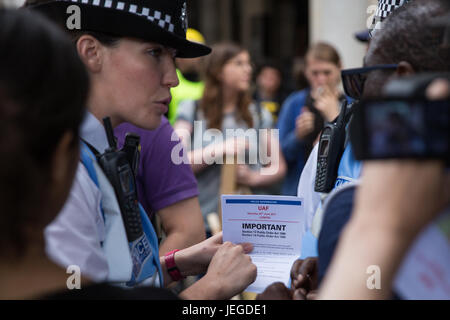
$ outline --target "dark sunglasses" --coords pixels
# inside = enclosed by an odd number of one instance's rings
[[[365,82],[367,78],[367,74],[372,71],[378,70],[382,70],[397,69],[398,65],[396,64],[385,64],[381,65],[377,65],[369,67],[350,69],[343,70],[341,73],[343,84],[344,90],[346,95],[356,100],[360,100],[362,96],[363,91]]]

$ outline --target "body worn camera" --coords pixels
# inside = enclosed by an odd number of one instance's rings
[[[340,160],[344,149],[346,133],[345,127],[348,103],[346,99],[344,99],[339,116],[335,122],[326,124],[320,136],[315,185],[314,191],[318,192],[327,193],[331,191],[335,184]]]
[[[425,74],[417,76],[399,79],[390,82],[384,90],[384,98],[362,101],[355,113],[355,120],[351,124],[350,136],[356,159],[360,160],[383,159],[400,159],[404,158],[417,159],[441,159],[450,164],[449,132],[450,118],[450,99],[430,101],[425,94],[426,89],[431,82],[438,78],[450,79],[450,74]]]
[[[138,166],[139,160],[132,157],[139,153],[139,136],[133,135],[128,135],[122,150],[117,150],[116,142],[113,133],[111,123],[109,118],[104,118],[104,124],[110,147],[106,149],[104,154],[97,155],[97,160],[114,189],[118,201],[125,227],[127,236],[129,242],[133,242],[143,235],[143,231],[138,200],[135,176]]]

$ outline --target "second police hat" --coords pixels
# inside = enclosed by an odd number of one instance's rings
[[[186,1],[182,0],[52,0],[45,3],[41,3],[30,8],[41,12],[54,20],[61,22],[72,15],[74,6],[79,7],[80,31],[90,31],[99,32],[114,36],[138,38],[146,41],[155,42],[168,46],[177,50],[177,57],[184,58],[191,58],[206,55],[211,52],[211,48],[196,42],[186,40],[186,34],[188,27]]]
[[[380,29],[382,29],[382,25],[385,19],[393,12],[400,7],[413,0],[378,0],[378,7],[372,22],[369,33],[372,38]]]

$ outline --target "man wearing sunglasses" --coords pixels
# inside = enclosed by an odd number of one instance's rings
[[[431,18],[445,15],[448,9],[446,1],[434,0],[429,1],[415,0],[392,14],[383,28],[379,26],[365,58],[363,68],[344,70],[342,74],[343,83],[346,94],[356,100],[368,97],[379,97],[385,83],[394,78],[425,72],[436,72],[449,71],[449,62],[448,49],[442,47],[442,30],[438,32],[430,26]],[[361,169],[361,163],[354,159],[351,145],[348,144],[341,159],[335,189],[329,197],[334,197],[334,205],[327,208],[325,213],[318,211],[309,213],[315,216],[312,225],[312,230],[315,235],[319,235],[318,248],[320,259],[314,263],[309,263],[308,267],[302,266],[302,261],[297,262],[293,267],[293,281],[299,274],[303,274],[302,279],[309,279],[318,272],[318,284],[322,280],[333,254],[342,229],[348,221],[353,205],[354,185],[360,177]],[[320,196],[314,192],[314,183],[317,161],[317,148],[312,153],[306,165],[299,184],[299,196],[304,197],[305,207],[316,208],[320,207]],[[297,287],[302,287],[304,281],[297,281]],[[310,273],[311,277],[304,277]]]
[[[365,82],[370,72],[380,70],[389,71],[394,72],[398,68],[399,64],[381,64],[368,67],[359,68],[343,70],[341,73],[344,89],[347,95],[356,100],[360,100],[362,98]]]

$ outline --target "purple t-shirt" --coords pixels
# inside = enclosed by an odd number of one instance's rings
[[[141,129],[130,124],[126,123],[119,126],[113,131],[118,140],[118,147],[122,147],[127,133],[134,133],[140,135],[141,151],[139,168],[137,180],[138,198],[149,216],[160,210],[183,200],[198,196],[197,182],[189,164],[174,164],[171,158],[172,150],[180,141],[171,141],[171,137],[174,130],[166,118],[162,117],[161,125],[157,129],[152,131]]]

